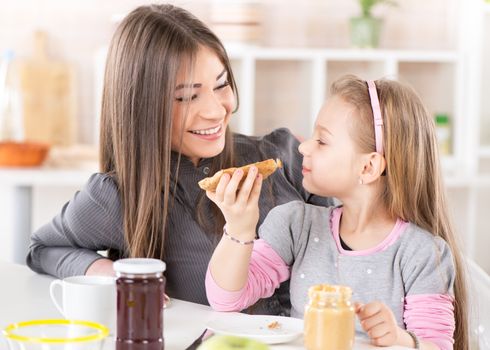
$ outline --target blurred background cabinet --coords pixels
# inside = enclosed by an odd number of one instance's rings
[[[232,128],[236,131],[247,134],[265,134],[276,128],[283,126],[290,128],[298,137],[306,137],[311,134],[316,116],[321,106],[328,96],[328,91],[332,82],[345,74],[354,74],[366,79],[386,78],[400,80],[413,86],[425,102],[431,114],[444,113],[449,116],[451,124],[451,151],[443,157],[444,168],[448,176],[454,177],[463,175],[458,169],[467,168],[465,164],[467,149],[465,134],[468,127],[464,121],[464,78],[462,74],[464,61],[461,54],[454,50],[431,51],[427,50],[366,50],[344,49],[316,49],[237,47],[232,46],[228,50],[237,80],[240,98],[240,108],[232,120]]]

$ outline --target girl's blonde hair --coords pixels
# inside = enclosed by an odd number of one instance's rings
[[[413,223],[445,240],[451,249],[454,259],[456,276],[454,289],[455,295],[455,310],[456,328],[454,336],[455,341],[454,348],[460,350],[468,350],[467,294],[463,262],[448,212],[445,192],[442,180],[434,122],[418,95],[411,88],[393,80],[382,79],[375,81],[383,119],[383,140],[386,163],[385,187],[381,197],[385,205],[391,215]],[[373,114],[366,81],[350,75],[341,78],[334,82],[331,88],[331,94],[339,96],[356,108],[360,119],[352,122],[352,133],[361,152],[376,152]]]

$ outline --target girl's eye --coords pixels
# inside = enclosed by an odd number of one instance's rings
[[[319,145],[325,145],[326,143],[319,139],[316,140]]]
[[[215,90],[223,89],[225,87],[229,85],[229,83],[230,82],[226,81],[224,83],[216,87]]]
[[[195,94],[189,97],[180,97],[176,98],[176,101],[183,102],[188,102],[193,100],[197,98],[197,95]]]

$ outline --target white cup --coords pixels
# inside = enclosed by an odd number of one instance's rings
[[[111,334],[115,334],[116,316],[116,291],[115,278],[108,276],[73,276],[60,280],[60,279],[52,281],[50,285],[50,295],[54,304],[59,311],[66,319],[91,321],[103,324],[109,328]],[[61,303],[56,296],[58,287],[61,289]]]

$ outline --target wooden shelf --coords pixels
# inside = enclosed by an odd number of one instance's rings
[[[259,60],[311,60],[320,59],[324,60],[361,61],[380,61],[395,60],[401,62],[456,62],[459,58],[457,51],[447,50],[397,50],[363,49],[333,49],[311,48],[267,48],[256,46],[229,46],[227,51],[231,59],[241,59],[247,57]]]
[[[444,183],[447,189],[457,188],[473,188],[490,187],[490,175],[468,176],[453,176],[451,175],[444,178]]]
[[[19,186],[80,186],[86,183],[91,175],[97,171],[97,169],[92,170],[86,169],[82,170],[72,169],[42,168],[0,168],[0,185]]]
[[[486,145],[488,146],[481,146],[479,149],[479,157],[481,158],[490,159],[490,145]]]
[[[82,170],[72,169],[40,168],[14,168],[8,169],[4,168],[0,170],[0,184],[12,186],[80,186],[86,183],[91,175],[98,171],[97,169],[91,170],[86,169]],[[446,186],[451,188],[458,187],[481,186],[490,186],[490,175],[486,175],[472,176],[463,172],[451,171],[452,169],[445,172],[444,180]],[[453,159],[447,158],[449,165]]]
[[[240,93],[240,109],[231,125],[235,131],[246,134],[262,134],[278,127],[288,127],[295,133],[307,135],[313,127],[316,116],[327,95],[330,84],[340,76],[349,73],[358,75],[368,79],[375,79],[382,77],[397,79],[401,77],[412,84],[417,90],[428,85],[420,79],[426,79],[427,74],[418,72],[432,72],[433,88],[428,91],[428,108],[432,111],[446,111],[459,120],[461,113],[461,97],[457,88],[461,85],[461,77],[458,73],[462,58],[460,51],[454,50],[409,50],[363,49],[308,48],[290,47],[265,47],[249,45],[229,45],[225,46],[232,62]],[[293,108],[284,107],[284,101],[292,101]],[[264,96],[273,100],[269,103],[264,103]],[[459,150],[455,157],[462,158]],[[287,91],[281,88],[288,85]],[[460,134],[454,137],[459,140]],[[456,122],[456,128],[461,123]],[[418,75],[413,76],[414,70]]]

